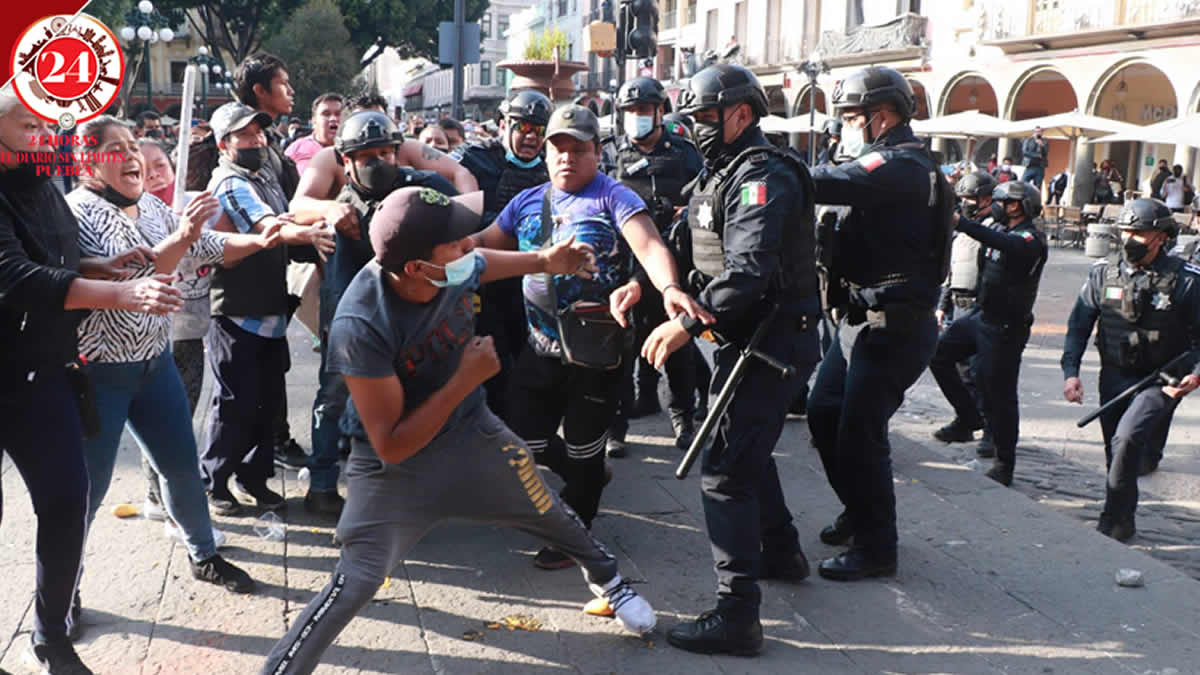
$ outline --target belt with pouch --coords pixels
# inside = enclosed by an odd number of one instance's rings
[[[846,317],[848,325],[856,326],[866,322],[870,328],[901,334],[915,332],[923,322],[933,320],[933,313],[931,309],[908,304],[891,304],[879,309],[868,309],[852,305],[847,308]]]

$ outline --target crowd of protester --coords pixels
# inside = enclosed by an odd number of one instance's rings
[[[697,327],[709,315],[684,291],[665,238],[679,207],[628,187],[630,144],[603,147],[598,120],[584,107],[554,108],[542,95],[511,95],[493,121],[399,117],[379,95],[327,92],[314,99],[305,119],[297,115],[286,63],[267,53],[248,57],[235,71],[236,97],[187,129],[151,110],[126,119],[104,114],[69,132],[97,139],[87,150],[122,156],[120,163],[79,156],[80,178],[55,178],[10,154],[0,164],[0,332],[7,347],[2,361],[4,450],[21,471],[38,513],[38,583],[31,651],[49,673],[90,673],[71,646],[84,610],[78,588],[85,540],[111,483],[123,432],[128,430],[141,453],[147,485],[143,513],[185,544],[193,577],[240,594],[256,589],[251,576],[217,552],[226,541],[210,517],[283,510],[287,500],[269,486],[277,471],[308,471],[303,508],[319,517],[341,518],[337,534],[344,548],[337,574],[270,655],[267,669],[310,668],[423,530],[393,512],[407,510],[401,495],[383,496],[382,463],[407,459],[424,446],[398,438],[402,431],[430,442],[438,429],[395,410],[413,390],[398,393],[376,373],[441,368],[438,341],[455,340],[463,320],[478,339],[462,357],[473,384],[483,383],[489,413],[468,395],[440,417],[508,427],[534,460],[564,478],[561,502],[532,488],[495,502],[514,509],[493,516],[546,538],[532,563],[546,570],[581,565],[590,586],[634,633],[653,627],[653,612],[616,572],[616,562],[589,533],[611,475],[607,461],[625,455],[627,419],[659,413],[658,369],[629,346],[617,365],[599,368],[574,364],[561,343],[561,307],[631,307],[646,294],[656,311],[631,314],[639,346],[656,324],[686,313]],[[707,410],[709,362],[693,347],[667,362],[671,420],[678,448],[686,450]],[[311,448],[302,448],[288,427],[289,327],[294,319],[310,332],[322,364],[316,381],[289,383],[311,397]],[[692,120],[637,101],[625,111],[628,126],[646,123],[642,153],[662,142],[689,149],[690,177],[704,166],[691,141]],[[27,141],[57,133],[0,89],[0,138],[7,153],[35,150]],[[1022,145],[1022,174],[1008,157],[988,168],[995,182],[1023,181],[1041,191],[1049,146],[1039,131]],[[394,307],[392,293],[407,303],[434,303],[427,319],[441,321],[422,350],[401,352],[389,327],[415,320]],[[1151,183],[1154,196],[1179,211],[1195,197],[1182,169],[1161,163]],[[1124,179],[1107,159],[1095,172],[1092,200],[1120,201]],[[817,152],[822,163],[836,159],[841,123],[825,128]],[[418,233],[420,218],[449,218],[455,237]],[[573,223],[547,238],[544,220],[549,213],[572,213]],[[1064,172],[1046,181],[1051,200],[1061,200],[1069,179]],[[481,517],[439,503],[418,515]],[[378,502],[339,493],[346,478]],[[561,508],[551,521],[530,525],[529,503],[539,515]],[[187,166],[175,165],[181,135],[189,148]],[[470,444],[481,431],[471,429],[450,440]],[[200,438],[192,432],[197,414],[204,414]],[[548,269],[570,280],[546,283]],[[967,172],[960,167],[948,173],[953,183]]]

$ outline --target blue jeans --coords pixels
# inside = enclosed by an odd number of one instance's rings
[[[338,462],[339,456],[338,442],[341,436],[340,422],[349,394],[344,378],[341,374],[326,371],[328,328],[336,310],[336,297],[328,287],[329,282],[323,282],[321,289],[320,318],[320,367],[318,375],[319,387],[313,404],[312,419],[312,453],[308,463],[310,474],[310,490],[318,492],[336,492],[339,472]]]
[[[1027,167],[1022,175],[1022,180],[1039,188],[1041,187],[1045,175],[1045,171],[1044,167]]]
[[[126,424],[143,453],[159,476],[163,503],[168,513],[181,529],[186,547],[193,560],[200,561],[216,554],[211,521],[197,458],[197,448],[187,396],[169,348],[149,361],[122,363],[93,363],[87,367],[93,384],[100,421],[100,432],[96,438],[84,443],[90,485],[88,517],[90,527],[111,483],[122,431]]]

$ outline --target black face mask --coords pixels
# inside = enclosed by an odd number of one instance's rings
[[[989,212],[994,222],[997,223],[1003,224],[1007,223],[1007,214],[1003,202],[993,201],[990,207]]]
[[[53,178],[55,171],[53,161],[44,161],[36,162],[26,161],[13,168],[5,170],[0,170],[0,185],[5,191],[14,193],[28,191],[38,188]],[[15,156],[18,151],[14,150],[6,144],[1,144],[4,148]],[[39,153],[51,158],[54,156],[50,153]],[[28,159],[29,155],[28,151],[24,151]]]
[[[1150,251],[1150,245],[1131,238],[1123,243],[1123,249],[1126,261],[1136,264],[1144,260],[1148,255]]]
[[[155,139],[159,139],[163,138],[164,134],[162,129],[151,129],[145,131],[144,136]]]
[[[725,150],[724,133],[724,112],[722,109],[719,121],[711,122],[696,120],[694,132],[697,147],[706,161],[713,164]]]
[[[109,185],[105,185],[103,189],[99,189],[92,187],[87,188],[102,198],[120,208],[125,208],[136,205],[140,199],[141,195],[135,198],[130,198],[121,193]]]
[[[265,164],[267,157],[267,147],[257,147],[255,148],[239,148],[236,152],[235,164],[251,172],[257,172]]]
[[[396,182],[399,172],[398,167],[391,163],[376,157],[367,161],[363,166],[355,168],[356,180],[360,187],[371,197],[375,199],[383,199],[390,193]]]

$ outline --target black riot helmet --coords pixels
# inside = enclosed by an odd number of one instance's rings
[[[978,198],[988,197],[992,195],[997,186],[995,178],[985,171],[978,170],[961,177],[955,186],[955,194],[960,199],[969,197]]]
[[[998,202],[1017,201],[1021,202],[1023,212],[1027,218],[1031,220],[1041,214],[1042,209],[1041,204],[1040,191],[1032,185],[1023,181],[1012,180],[998,185],[993,191],[993,200]]]
[[[1149,198],[1139,198],[1125,203],[1117,219],[1117,226],[1120,230],[1131,231],[1163,231],[1173,236],[1178,226],[1170,209],[1161,201]]]
[[[900,73],[892,68],[877,66],[870,66],[855,72],[837,84],[833,92],[832,105],[837,112],[852,107],[870,108],[879,106],[885,103],[892,103],[904,121],[911,119],[916,109],[914,93],[907,79]]]
[[[341,123],[334,144],[335,150],[341,158],[358,150],[388,145],[397,146],[404,142],[403,134],[389,116],[383,113],[371,110],[362,110],[351,115]]]
[[[842,120],[835,118],[828,118],[823,125],[823,133],[831,137],[836,137],[840,139],[842,134],[843,124]]]
[[[687,88],[678,95],[678,112],[691,115],[702,109],[713,107],[726,108],[742,102],[748,103],[759,118],[768,115],[768,104],[765,92],[755,75],[748,69],[739,65],[724,63],[719,63],[705,68],[690,78]]]
[[[547,126],[553,107],[550,99],[538,91],[526,89],[515,92],[507,99],[500,104],[499,111],[505,118],[526,121],[539,126]]]
[[[643,76],[626,81],[617,92],[616,105],[619,110],[633,105],[642,104],[660,105],[666,102],[668,96],[663,86],[658,80]]]

